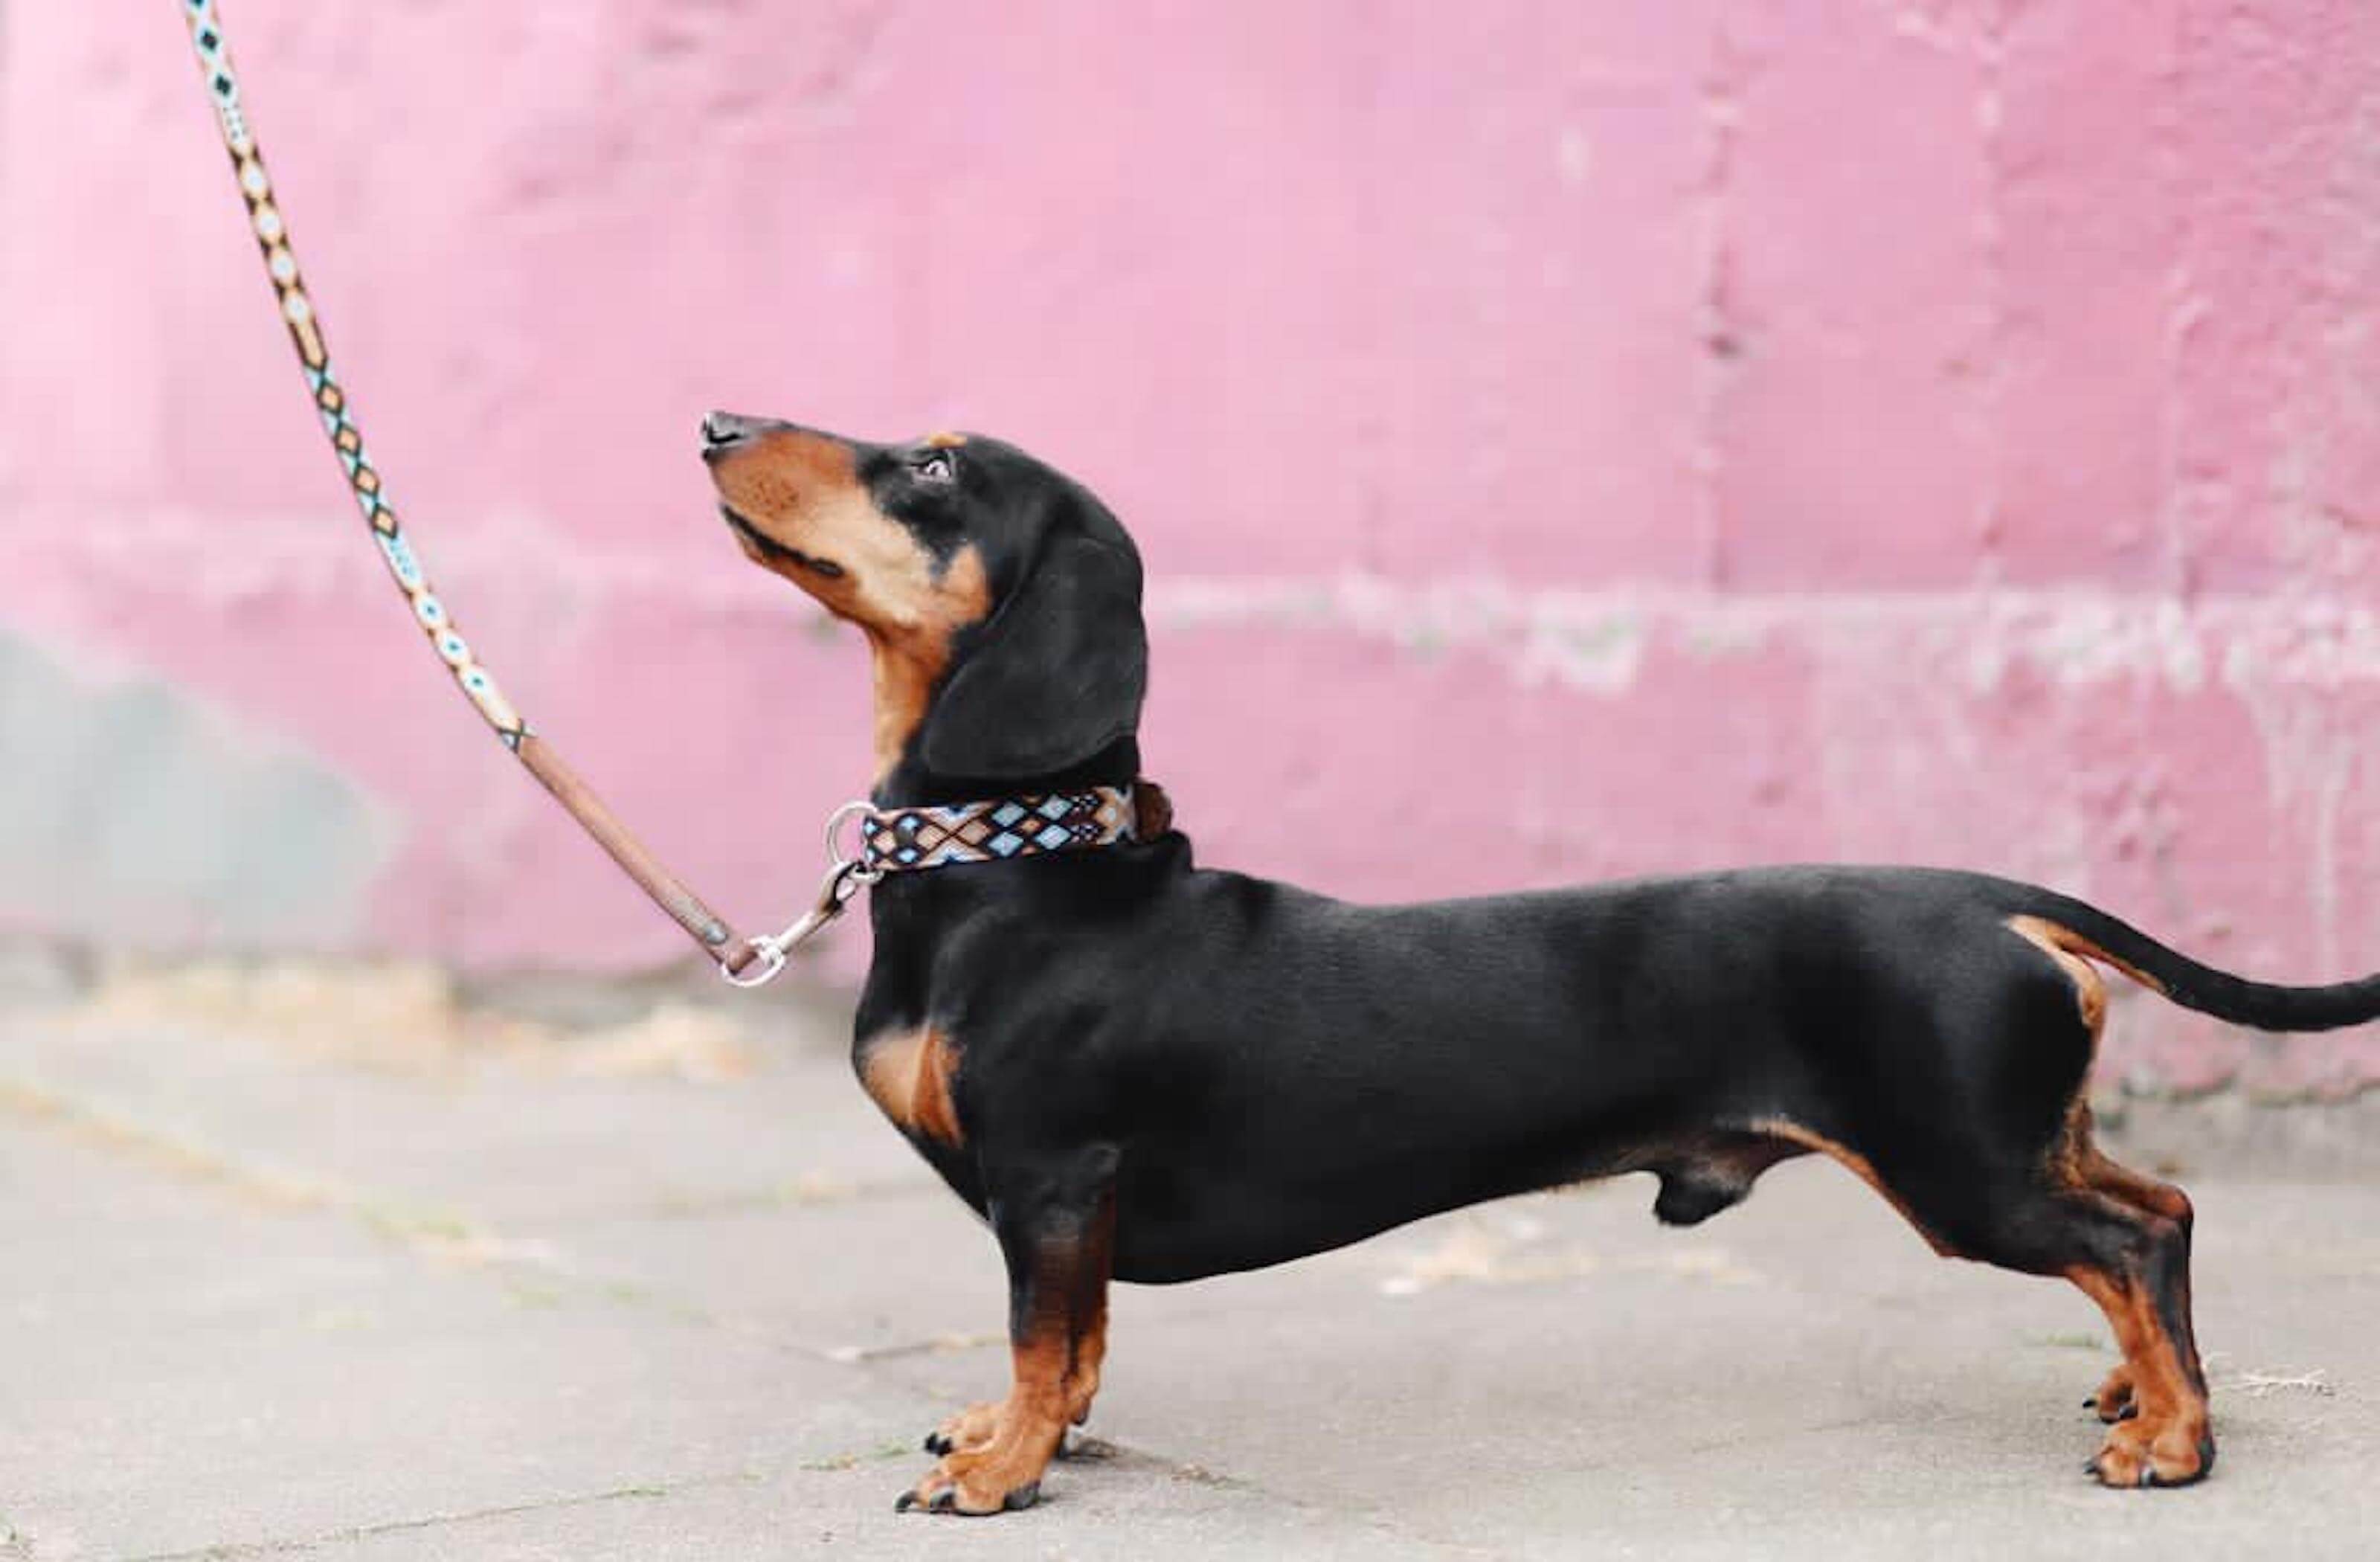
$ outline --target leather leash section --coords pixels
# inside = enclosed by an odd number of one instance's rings
[[[758,962],[782,969],[782,951],[762,951],[738,934],[654,858],[552,748],[532,732],[474,655],[430,584],[365,448],[344,389],[331,369],[322,329],[302,281],[288,230],[246,116],[215,0],[182,0],[189,33],[281,311],[324,428],[375,543],[418,623],[468,699],[508,749],[648,896],[695,939],[732,979]]]

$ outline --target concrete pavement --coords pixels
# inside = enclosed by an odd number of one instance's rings
[[[1936,1260],[1877,1199],[1829,1165],[1779,1167],[1745,1207],[1689,1233],[1657,1227],[1644,1178],[1463,1212],[1286,1269],[1163,1290],[1119,1287],[1108,1381],[1085,1453],[1052,1470],[1039,1509],[989,1523],[894,1516],[891,1499],[928,1464],[916,1439],[949,1409],[1002,1385],[1002,1277],[990,1241],[876,1117],[845,1072],[834,1006],[661,1009],[592,1029],[457,1007],[437,981],[224,973],[51,985],[0,1011],[0,1558],[735,1558],[787,1557],[2097,1556],[2161,1545],[2188,1557],[2370,1556],[2378,1548],[2380,1180],[2355,1170],[2180,1169],[2202,1211],[2197,1294],[2224,1451],[2215,1480],[2182,1493],[2108,1494],[2080,1472],[2099,1429],[2079,1405],[2110,1359],[2098,1316],[2071,1288]]]

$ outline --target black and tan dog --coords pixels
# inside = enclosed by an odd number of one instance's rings
[[[1068,1424],[1085,1420],[1099,1383],[1110,1279],[1166,1283],[1277,1263],[1475,1201],[1633,1170],[1658,1176],[1658,1217],[1690,1225],[1741,1201],[1767,1166],[1815,1151],[1874,1185],[1939,1252],[2071,1280],[2103,1309],[2124,1357],[2091,1401],[2110,1429],[2090,1469],[2109,1485],[2181,1484],[2204,1476],[2216,1452],[2191,1316],[2192,1204],[2180,1190],[2117,1165],[2095,1149],[2083,1088],[2105,1016],[2104,964],[2189,1007],[2265,1030],[2321,1030],[2380,1017],[2380,978],[2317,989],[2265,986],[2198,965],[2104,912],[2044,888],[1958,872],[1824,866],[1748,871],[1406,907],[1351,906],[1272,882],[1195,868],[1187,838],[1162,826],[1136,843],[887,876],[873,891],[875,953],[856,1017],[855,1063],[870,1095],[997,1236],[1009,1273],[1014,1380],[1006,1398],[956,1415],[927,1440],[941,1460],[900,1503],[977,1514],[1028,1506]],[[1146,662],[1138,555],[1119,521],[1086,489],[1005,443],[955,435],[875,445],[779,422],[713,414],[703,425],[705,460],[744,550],[864,630],[873,653],[878,806],[949,803],[1134,782]]]

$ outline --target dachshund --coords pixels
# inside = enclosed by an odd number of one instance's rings
[[[856,1013],[853,1065],[868,1094],[997,1239],[1008,1275],[1013,1376],[1006,1397],[954,1414],[925,1441],[939,1460],[897,1506],[979,1516],[1031,1506],[1068,1426],[1087,1419],[1101,1379],[1110,1281],[1165,1284],[1279,1263],[1481,1200],[1638,1170],[1658,1178],[1657,1218],[1690,1226],[1741,1202],[1768,1166],[1812,1153],[1833,1158],[1881,1193],[1938,1253],[2070,1280],[2103,1310],[2123,1358],[2087,1403],[2109,1427],[2088,1470],[2111,1487],[2181,1486],[2207,1474],[2216,1451],[2191,1309],[2192,1202],[2180,1189],[2114,1163],[2095,1146],[2085,1087],[2107,1013],[2106,967],[2191,1009],[2273,1031],[2322,1030],[2380,1018],[2380,977],[2314,988],[2265,985],[2197,964],[2106,912],[2046,888],[1969,873],[1902,867],[1781,866],[1411,905],[1359,906],[1238,873],[1203,869],[1141,769],[1136,730],[1148,676],[1139,555],[1119,519],[1086,488],[1008,443],[959,433],[875,445],[782,421],[711,413],[700,445],[724,519],[747,555],[861,630],[872,656],[875,778],[868,829],[875,951]]]

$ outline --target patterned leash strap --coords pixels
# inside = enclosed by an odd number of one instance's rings
[[[432,588],[384,492],[382,480],[369,458],[347,397],[333,371],[319,320],[304,286],[287,228],[246,116],[215,0],[182,0],[190,36],[278,302],[324,428],[382,556],[434,651],[477,711],[508,749],[647,894],[734,977],[763,958],[763,952],[737,934],[647,851],[553,750],[534,734],[477,659]]]

